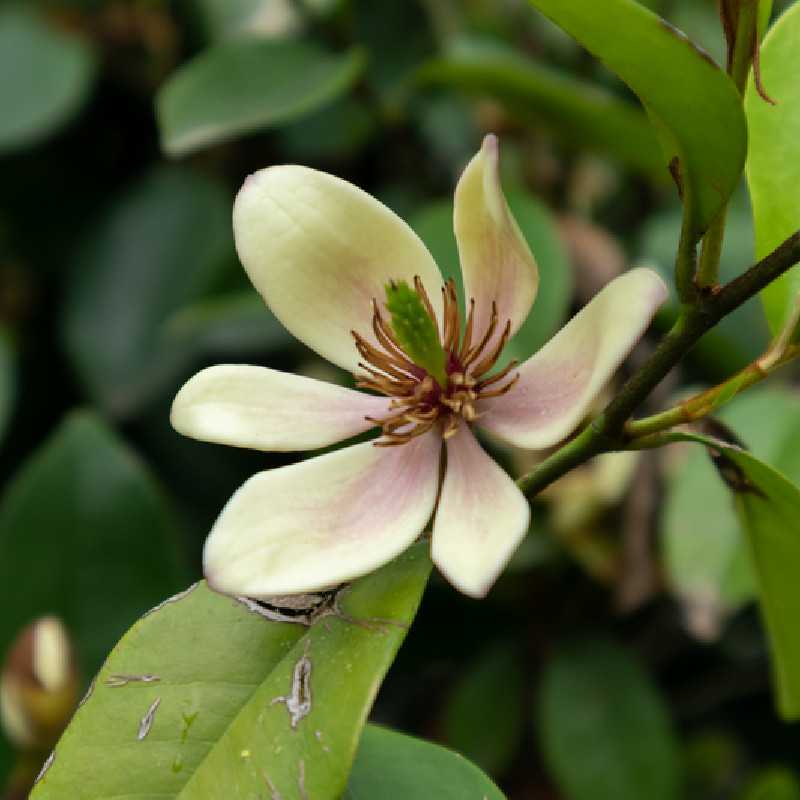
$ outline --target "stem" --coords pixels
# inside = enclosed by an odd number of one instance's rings
[[[696,295],[695,274],[697,267],[697,259],[694,234],[688,221],[688,213],[685,213],[685,217],[681,232],[676,259],[675,269],[676,285],[679,298],[682,303],[691,305],[694,301]]]
[[[532,471],[518,480],[518,484],[527,497],[533,497],[568,471],[600,453],[624,448],[626,444],[623,426],[633,412],[667,374],[711,327],[797,263],[800,259],[800,230],[781,244],[778,248],[736,279],[717,292],[704,299],[696,307],[684,306],[672,329],[666,334],[643,367],[631,377],[601,415],[578,435],[542,462]]]
[[[728,204],[726,203],[721,209],[719,213],[710,226],[703,240],[699,262],[695,280],[697,287],[704,289],[716,286],[718,283],[720,262],[726,222],[727,218]]]
[[[786,355],[770,369],[764,369],[758,361],[753,362],[735,375],[720,384],[683,401],[674,407],[654,415],[627,423],[625,427],[626,438],[633,440],[683,424],[694,422],[708,415],[742,391],[758,383],[770,375],[777,368],[798,355],[796,351]]]
[[[728,72],[740,93],[743,96],[757,44],[758,30],[758,0],[747,0],[741,3],[736,23],[736,33],[733,45]],[[704,238],[696,278],[696,285],[702,289],[716,286],[718,282],[720,260],[722,249],[728,206],[726,202],[710,226]]]

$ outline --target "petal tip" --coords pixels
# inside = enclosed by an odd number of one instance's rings
[[[497,135],[493,133],[489,133],[484,136],[481,149],[488,155],[494,158],[497,158],[499,154],[499,139]]]

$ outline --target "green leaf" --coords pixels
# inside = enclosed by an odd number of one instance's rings
[[[418,544],[384,568],[360,580],[338,595],[332,614],[320,617],[310,628],[265,618],[256,604],[213,593],[203,583],[165,603],[136,623],[112,652],[98,676],[93,693],[78,712],[56,748],[54,761],[32,794],[33,800],[73,796],[77,786],[89,797],[132,795],[148,800],[157,798],[249,800],[256,797],[313,798],[317,800],[336,800],[343,792],[361,730],[378,688],[416,612],[431,567],[425,544]],[[109,685],[124,680],[112,676],[157,675],[158,680]],[[150,729],[143,721],[154,707]]]
[[[708,446],[721,476],[733,493],[737,512],[746,536],[762,614],[766,627],[772,653],[772,665],[776,688],[778,710],[787,721],[800,720],[800,635],[796,623],[800,609],[800,593],[797,581],[797,565],[800,561],[800,489],[782,474],[748,452],[713,438],[690,432],[678,432],[674,439],[696,442]]]
[[[578,82],[566,75],[544,66],[498,42],[466,38],[454,42],[444,55],[422,65],[418,77],[422,83],[461,89],[470,93],[498,100],[514,115],[526,121],[548,125],[558,136],[558,141],[607,153],[631,167],[661,180],[667,176],[656,135],[647,117],[639,108],[614,96],[601,88]]]
[[[88,47],[77,37],[55,29],[30,8],[11,4],[0,8],[0,148],[0,154],[31,146],[54,134],[74,117],[87,99],[95,71],[94,57]]]
[[[667,482],[661,525],[662,542],[669,585],[684,605],[690,630],[704,638],[715,638],[728,617],[754,598],[756,588],[745,541],[728,493],[711,463],[702,451],[693,449],[677,462]],[[795,480],[800,480],[800,463],[790,463],[800,443],[800,396],[784,390],[759,387],[739,396],[720,412],[719,418],[739,434],[757,456],[787,471]]]
[[[157,113],[163,149],[168,155],[179,156],[250,133],[293,121],[322,107],[344,93],[354,84],[366,65],[363,54],[357,47],[342,54],[334,54],[308,41],[273,41],[258,39],[242,39],[218,45],[206,51],[176,71],[161,89],[156,99]]]
[[[800,49],[797,44],[800,33],[800,5],[794,4],[775,23],[763,41],[760,54],[761,83],[777,105],[770,105],[757,92],[751,76],[745,95],[745,107],[749,130],[749,146],[746,173],[752,200],[756,237],[756,257],[762,258],[800,228],[800,195],[796,189],[800,180],[800,85],[796,79],[800,66]],[[766,314],[773,332],[777,332],[786,320],[800,291],[800,267],[795,267],[761,292]]]
[[[186,575],[179,553],[171,516],[157,485],[137,457],[99,420],[87,412],[72,413],[13,479],[0,506],[0,646],[2,653],[22,627],[37,616],[50,613],[60,616],[74,638],[84,674],[94,674],[113,643],[139,614],[184,583]]]
[[[0,325],[0,441],[2,441],[12,414],[16,390],[15,358],[10,339],[4,328]]]
[[[531,4],[564,29],[623,79],[640,98],[659,134],[667,165],[676,159],[680,172],[688,229],[692,241],[697,241],[720,211],[738,183],[745,157],[747,132],[739,94],[731,80],[711,59],[680,32],[634,0],[530,0]]]
[[[504,800],[504,796],[486,775],[459,754],[437,745],[374,725],[368,725],[364,730],[343,800],[422,800],[429,797],[438,800]]]
[[[749,544],[753,568],[756,576],[761,609],[771,646],[773,671],[775,678],[778,710],[786,720],[800,720],[800,630],[797,625],[800,612],[800,589],[797,578],[797,567],[800,562],[800,489],[771,467],[746,452],[730,448],[723,450],[726,457],[740,469],[747,484],[735,491],[736,504]]]
[[[523,706],[522,701],[525,679],[515,647],[509,643],[502,643],[484,651],[467,669],[456,685],[445,708],[442,721],[444,741],[491,774],[501,774],[507,769],[520,747],[524,728]]]
[[[562,325],[568,312],[573,290],[573,276],[569,260],[550,213],[544,205],[532,195],[519,189],[506,192],[509,205],[538,263],[540,274],[539,291],[531,313],[503,351],[503,360],[514,358],[523,361],[539,349]],[[453,226],[453,207],[451,201],[437,201],[421,208],[410,218],[410,225],[425,243],[439,266],[444,278],[454,278],[462,311],[463,284]]]
[[[539,695],[539,733],[546,763],[564,794],[571,800],[677,800],[682,794],[677,742],[663,701],[643,668],[623,649],[605,640],[587,640],[563,647],[546,666]]]
[[[191,341],[168,339],[165,325],[178,310],[200,299],[234,261],[229,199],[225,191],[215,183],[182,168],[170,167],[153,170],[112,204],[105,217],[91,231],[72,265],[62,329],[69,357],[91,397],[113,416],[127,417],[159,391],[174,381],[196,349]]]

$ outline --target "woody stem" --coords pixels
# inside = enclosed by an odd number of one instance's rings
[[[631,415],[659,383],[709,329],[800,261],[800,230],[787,239],[771,253],[716,293],[701,299],[696,305],[683,306],[674,325],[662,339],[649,359],[624,385],[618,394],[598,417],[577,436],[563,446],[517,482],[524,494],[531,499],[568,471],[601,453],[616,450],[628,449],[632,441],[625,434],[624,426]]]

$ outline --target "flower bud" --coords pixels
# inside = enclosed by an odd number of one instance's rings
[[[0,720],[7,736],[21,751],[41,751],[49,749],[56,741],[70,719],[78,700],[78,682],[73,653],[67,632],[56,617],[48,616],[37,620],[20,633],[7,655],[0,680]]]

